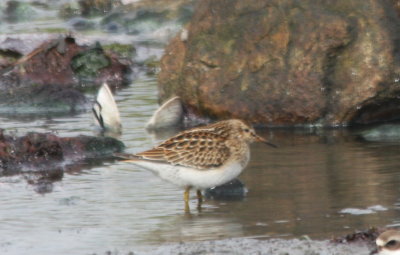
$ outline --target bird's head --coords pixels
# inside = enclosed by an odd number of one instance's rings
[[[231,135],[236,136],[240,139],[242,139],[248,143],[259,142],[261,142],[268,145],[272,147],[277,147],[277,146],[271,143],[264,138],[256,134],[254,128],[248,125],[242,121],[240,120],[232,119],[234,120],[230,120],[232,128],[233,129]]]

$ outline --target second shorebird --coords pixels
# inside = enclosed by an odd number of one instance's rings
[[[378,252],[379,255],[400,255],[400,232],[396,230],[388,230],[379,235],[376,241]]]
[[[126,159],[126,161],[152,171],[159,175],[161,178],[180,186],[185,189],[184,197],[186,208],[188,208],[189,194],[191,188],[196,189],[199,203],[202,201],[201,190],[221,185],[226,183],[237,177],[248,164],[250,157],[250,151],[249,144],[256,141],[263,142],[271,146],[277,147],[255,133],[254,129],[250,127],[241,120],[231,119],[200,127],[198,127],[184,131],[170,138],[154,148],[137,154],[119,154],[116,156]]]

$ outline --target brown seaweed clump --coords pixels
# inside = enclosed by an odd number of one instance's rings
[[[85,164],[84,162],[95,160],[99,162],[107,159],[111,159],[114,152],[119,152],[123,150],[124,144],[118,140],[110,137],[79,136],[75,137],[60,137],[51,133],[42,133],[32,132],[19,137],[4,134],[3,130],[0,130],[0,177],[22,174],[29,184],[37,185],[35,189],[40,193],[51,191],[52,183],[62,179],[64,171],[80,171]]]

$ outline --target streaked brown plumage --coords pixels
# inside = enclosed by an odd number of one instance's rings
[[[268,144],[274,146],[256,134],[253,128],[250,127],[241,120],[232,119],[218,122],[210,125],[195,128],[184,131],[170,138],[154,148],[143,152],[132,155],[118,155],[130,162],[153,171],[159,174],[163,178],[185,188],[185,200],[187,203],[189,189],[193,187],[199,190],[212,187],[223,184],[237,177],[248,163],[250,155],[249,144],[255,141],[260,141]]]

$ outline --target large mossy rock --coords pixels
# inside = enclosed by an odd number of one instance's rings
[[[241,118],[254,123],[274,126],[301,125],[308,124],[330,126],[386,121],[400,118],[400,37],[400,1],[351,0],[323,1],[270,0],[266,1],[252,0],[248,1],[234,0],[205,0],[198,2],[193,18],[185,31],[173,39],[167,48],[161,62],[161,72],[159,76],[160,101],[162,102],[175,95],[180,96],[185,106],[190,110],[200,115],[215,118]]]

